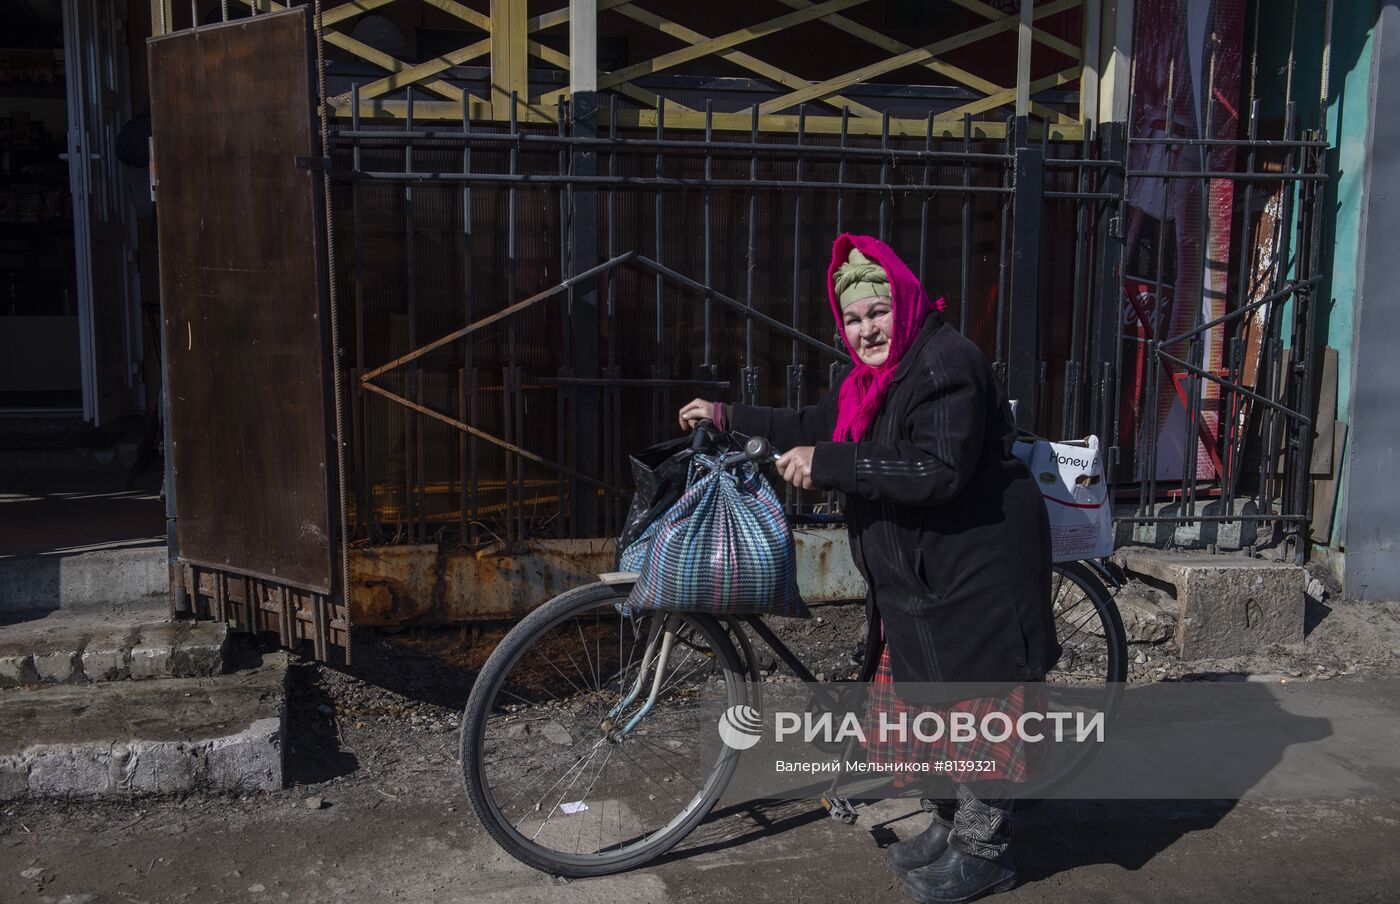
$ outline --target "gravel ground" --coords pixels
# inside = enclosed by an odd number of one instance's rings
[[[836,826],[808,802],[718,814],[683,854],[674,854],[655,869],[555,890],[536,873],[506,858],[482,832],[467,802],[457,761],[459,719],[475,673],[505,627],[359,633],[352,671],[302,661],[292,666],[287,758],[289,787],[277,793],[248,795],[201,794],[134,801],[23,801],[0,808],[0,901],[97,902],[259,900],[638,900],[725,900],[718,894],[743,895],[743,882],[716,882],[710,867],[764,863],[775,877],[787,870],[801,886],[802,865],[841,855],[861,831]],[[1400,677],[1400,604],[1353,604],[1321,600],[1310,603],[1306,641],[1228,660],[1181,662],[1161,646],[1139,645],[1143,662],[1134,662],[1133,681],[1209,679],[1240,671],[1306,681]],[[1205,846],[1241,845],[1263,857],[1311,858],[1324,840],[1314,805],[1232,805],[1213,815],[1169,805],[1162,820],[1183,819],[1197,830],[1228,834]],[[822,680],[851,678],[857,672],[865,617],[861,604],[816,606],[811,620],[774,619],[769,623]],[[1391,803],[1335,805],[1336,818],[1364,833],[1360,849],[1334,840],[1333,861],[1375,862],[1381,840],[1400,841],[1400,811]],[[1076,878],[1064,868],[1041,864],[1041,894],[1023,900],[1074,900],[1085,895],[1130,900],[1185,900],[1160,885],[1120,896],[1097,867]],[[1120,819],[1128,832],[1138,817],[1117,803],[1096,811],[1088,803],[1062,802],[1063,819],[1098,838],[1104,820]],[[1142,868],[1150,861],[1190,889],[1200,865],[1154,858],[1169,844],[1153,836],[1128,858]],[[900,901],[901,895],[878,868],[877,852],[861,850],[851,854],[853,875],[880,880],[869,888],[869,900]],[[886,801],[883,842],[909,830],[898,801]],[[799,897],[765,893],[762,900],[834,901],[839,882]],[[1363,900],[1365,883],[1341,884],[1331,900]],[[1238,900],[1283,900],[1274,895],[1238,893]],[[1290,836],[1299,819],[1312,828]],[[1250,818],[1274,833],[1271,842]]]

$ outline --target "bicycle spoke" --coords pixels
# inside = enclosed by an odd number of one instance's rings
[[[675,843],[718,798],[734,760],[714,753],[712,709],[705,698],[713,693],[732,704],[748,697],[717,625],[702,616],[664,613],[626,614],[605,593],[595,592],[594,603],[560,609],[559,616],[533,626],[529,637],[503,639],[511,658],[481,674],[477,684],[495,697],[476,701],[469,707],[476,739],[464,741],[464,767],[473,792],[479,815],[499,840],[507,838],[565,875],[579,858],[598,863],[619,862],[647,849],[663,850]],[[650,663],[644,651],[663,639],[658,630],[669,619],[672,625],[667,660],[661,663],[654,645]],[[634,731],[622,737],[615,732],[649,699],[654,686],[656,697]],[[635,691],[640,696],[608,725],[604,716]]]
[[[504,805],[499,805],[503,813],[506,807],[516,799],[523,793],[533,787],[537,787],[536,786],[549,777],[547,773],[543,773],[535,781],[523,788],[513,796]],[[565,773],[565,775],[557,779],[553,785],[546,789],[543,796],[547,796],[559,782],[563,781],[578,765],[578,764],[588,758],[581,756],[575,762]],[[601,738],[588,753],[589,758],[601,742]]]
[[[677,776],[699,790],[701,786],[692,781],[682,772],[673,765],[663,754],[671,753],[652,743],[641,736],[634,735],[630,738],[639,742]]]

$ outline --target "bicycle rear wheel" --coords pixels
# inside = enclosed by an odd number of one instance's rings
[[[485,664],[472,689],[463,722],[461,749],[464,775],[473,806],[487,831],[510,855],[544,872],[571,877],[595,876],[632,869],[664,853],[687,835],[715,805],[732,775],[739,751],[718,742],[716,713],[747,702],[747,686],[737,654],[720,624],[708,615],[646,612],[631,617],[620,610],[631,584],[593,584],[560,595],[526,617],[501,642]],[[656,670],[669,626],[672,638],[660,677]],[[644,715],[636,717],[655,688],[655,699]]]
[[[1044,679],[1053,707],[1104,714],[1105,723],[1111,721],[1127,677],[1127,641],[1120,616],[1107,586],[1091,568],[1080,562],[1055,563],[1051,577],[1051,593],[1058,641],[1063,649],[1060,659]],[[1068,781],[1088,763],[1096,748],[1094,744],[1084,743],[1055,748],[1043,776],[1018,790],[1018,799],[1040,799]]]

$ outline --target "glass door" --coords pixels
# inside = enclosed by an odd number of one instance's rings
[[[73,201],[79,331],[84,418],[100,426],[129,412],[134,405],[135,365],[141,356],[135,273],[135,219],[116,154],[116,137],[129,115],[125,28],[127,0],[63,0],[69,119],[67,157]]]

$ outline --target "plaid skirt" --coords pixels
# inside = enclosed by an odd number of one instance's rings
[[[881,715],[886,723],[912,726],[915,716],[925,712],[937,712],[947,724],[951,713],[970,713],[979,725],[986,714],[1000,711],[1014,723],[1026,711],[1043,711],[1045,704],[1044,685],[1039,683],[1018,684],[1004,695],[980,697],[932,707],[908,703],[895,695],[889,648],[885,643],[875,676],[868,686],[866,710],[863,721],[867,758],[870,763],[892,764],[926,762],[932,767],[929,774],[942,776],[956,782],[999,781],[1024,783],[1043,773],[1049,752],[1049,741],[1027,743],[1013,734],[1005,741],[992,741],[979,735],[967,742],[950,741],[946,729],[937,740],[927,741],[915,737],[912,730],[883,737],[880,733]],[[938,764],[960,761],[994,765],[981,771],[959,769],[956,765],[940,770]],[[910,773],[896,772],[894,780],[896,786],[912,784],[914,779]]]

